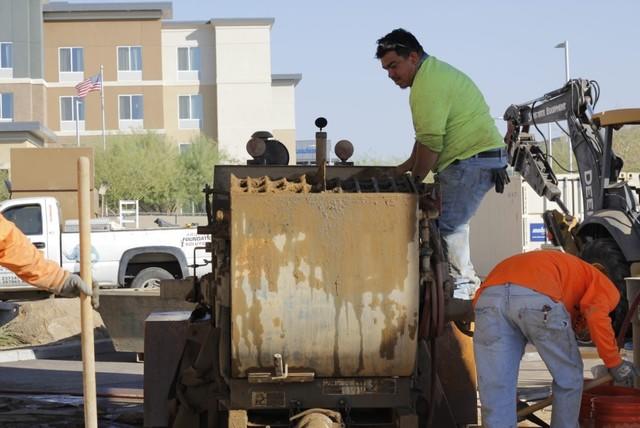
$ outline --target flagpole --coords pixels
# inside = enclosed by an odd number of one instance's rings
[[[77,145],[79,148],[80,144],[79,123],[79,99],[76,95],[76,97],[74,97],[75,103],[75,115],[76,129]]]
[[[101,64],[100,68],[101,94],[101,101],[102,123],[102,132],[103,146],[103,150],[106,150],[106,141],[105,120],[104,97],[104,77],[103,73],[104,69],[103,65]]]

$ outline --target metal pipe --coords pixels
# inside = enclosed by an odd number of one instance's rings
[[[316,134],[316,164],[318,168],[318,174],[317,174],[322,190],[326,190],[326,172],[327,138],[327,133],[319,130]]]

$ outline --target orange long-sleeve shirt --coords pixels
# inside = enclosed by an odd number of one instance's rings
[[[484,289],[492,286],[510,283],[529,288],[548,296],[556,302],[561,301],[565,306],[571,317],[574,326],[581,315],[585,319],[592,339],[596,346],[599,355],[607,367],[614,367],[622,362],[615,340],[615,335],[608,315],[618,304],[620,297],[618,289],[604,274],[591,265],[574,256],[556,251],[543,250],[519,254],[506,259],[497,265],[489,274],[474,297],[474,306]]]
[[[24,281],[37,287],[58,293],[64,281],[69,274],[57,264],[55,262],[45,259],[41,253],[19,229],[11,222],[0,215],[0,266],[7,268],[13,272]]]

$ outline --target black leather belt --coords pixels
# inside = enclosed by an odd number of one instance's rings
[[[498,157],[502,157],[506,155],[505,149],[492,149],[494,150],[490,150],[478,153],[474,155],[469,157],[468,159],[475,158],[487,158]]]
[[[482,158],[506,157],[506,149],[502,148],[498,149],[494,149],[478,153],[465,159]],[[451,163],[451,165],[453,165],[457,164],[461,161],[458,159]]]

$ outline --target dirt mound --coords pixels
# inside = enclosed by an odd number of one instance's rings
[[[23,345],[39,345],[65,341],[79,337],[81,327],[80,312],[80,299],[49,298],[41,300],[16,302],[20,304],[19,315],[0,329],[0,348],[8,348]],[[108,337],[104,324],[98,312],[94,311],[94,330],[96,338]]]

